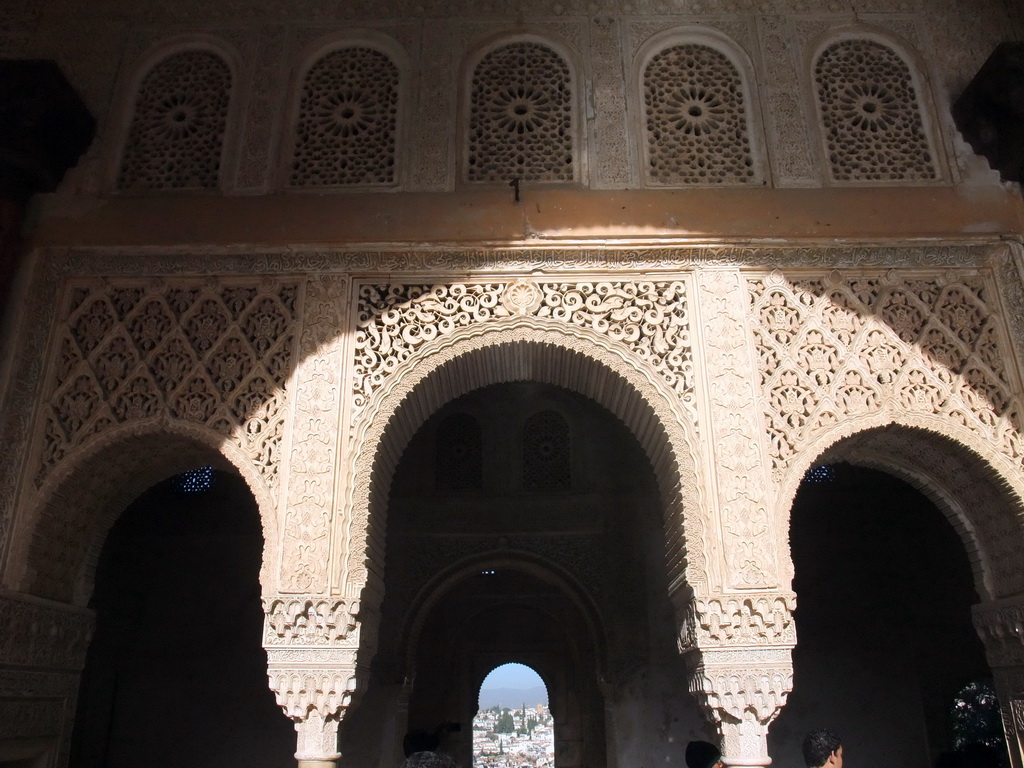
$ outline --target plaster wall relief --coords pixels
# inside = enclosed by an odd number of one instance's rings
[[[594,18],[590,25],[590,54],[593,70],[592,103],[588,103],[587,118],[594,126],[587,134],[593,136],[593,148],[589,156],[591,164],[590,177],[592,186],[596,188],[616,188],[629,185],[634,176],[630,168],[631,142],[627,125],[626,106],[627,100],[626,85],[621,77],[623,56],[621,20],[609,17]]]
[[[770,462],[760,433],[756,428],[758,398],[752,377],[757,368],[755,354],[746,332],[746,287],[739,269],[713,269],[697,273],[699,308],[697,323],[704,353],[699,373],[707,377],[702,390],[705,406],[701,428],[712,460],[705,465],[706,483],[715,492],[713,518],[716,528],[709,553],[715,587],[706,595],[696,595],[684,618],[679,644],[690,670],[690,688],[721,734],[724,750],[733,765],[763,765],[767,763],[767,727],[781,709],[792,686],[791,650],[796,640],[792,615],[795,599],[780,573],[778,532],[769,515]]]
[[[337,554],[331,551],[332,516],[337,504],[335,494],[341,419],[340,410],[345,399],[342,378],[344,367],[344,321],[350,288],[348,277],[332,275],[315,275],[308,278],[303,313],[299,360],[295,376],[295,411],[288,454],[288,484],[283,515],[280,583],[283,592],[319,594],[329,592],[329,564]]]
[[[179,189],[217,189],[221,179],[223,144],[232,92],[232,74],[226,62],[211,50],[194,50],[173,54],[158,63],[146,74],[136,94],[134,112],[123,149],[117,187],[122,190]]]
[[[758,31],[764,76],[759,85],[759,96],[764,103],[766,127],[770,149],[769,155],[775,185],[782,187],[813,186],[817,184],[817,172],[811,161],[813,156],[810,135],[809,117],[805,112],[802,98],[797,55],[790,41],[794,39],[791,19],[781,15],[759,16]]]
[[[70,748],[70,724],[76,704],[79,674],[84,665],[87,648],[92,635],[94,618],[93,612],[4,592],[0,594],[0,621],[6,629],[0,641],[0,756],[8,752],[8,746],[33,742],[57,764],[66,764]],[[31,753],[24,756],[39,759],[43,753]]]
[[[454,138],[455,132],[452,128],[457,110],[457,85],[449,76],[452,67],[456,66],[452,59],[452,45],[453,31],[450,25],[438,18],[423,21],[416,99],[416,113],[421,118],[414,122],[409,132],[411,145],[417,148],[409,157],[409,188],[436,191],[452,188],[455,178],[454,169],[456,153]],[[437,130],[437,126],[445,126],[448,130]]]
[[[26,413],[34,414],[33,438],[9,472],[23,475],[19,498],[24,535],[8,553],[7,577],[34,593],[62,600],[88,600],[90,575],[103,540],[94,541],[99,526],[112,523],[119,511],[147,486],[168,476],[159,474],[190,460],[237,465],[265,509],[278,497],[280,453],[285,427],[298,292],[293,280],[265,278],[190,278],[162,280],[125,278],[66,280],[55,300],[56,318],[46,318],[41,328],[51,330],[47,365],[34,369],[40,398]],[[265,518],[265,530],[275,531],[276,520]]]
[[[1024,461],[1021,450],[1019,388],[992,275],[985,270],[955,270],[941,271],[834,271],[824,274],[783,276],[781,272],[749,279],[753,333],[758,352],[763,411],[769,437],[774,478],[780,481],[804,446],[816,444],[823,435],[839,432],[852,420],[880,417],[886,422],[914,417],[927,418],[933,429],[961,443],[982,446],[982,455],[1012,471]]]
[[[715,489],[719,571],[715,583],[722,589],[774,589],[780,587],[777,532],[769,514],[770,459],[757,429],[759,404],[754,382],[757,360],[745,330],[747,311],[745,304],[746,287],[739,271],[721,269],[702,272],[698,275],[700,319],[699,324],[704,351],[702,372],[708,377],[705,384],[707,449],[713,458],[707,467],[709,487]]]
[[[287,380],[292,366],[294,325],[298,310],[298,286],[290,280],[211,278],[173,281],[149,280],[69,281],[65,289],[44,398],[42,429],[34,485],[37,490],[70,452],[113,426],[155,419],[170,419],[205,427],[231,440],[253,461],[271,492],[276,494],[287,403]]]
[[[280,24],[268,24],[260,27],[256,33],[250,67],[253,74],[244,115],[244,120],[239,136],[237,168],[234,174],[234,186],[239,190],[250,192],[268,191],[272,183],[271,160],[277,148],[276,139],[283,106],[278,97],[285,89],[282,57],[280,41],[286,37],[287,27]]]
[[[634,405],[627,416],[623,398],[636,397],[635,391],[614,380],[603,382],[609,372],[598,360],[614,357],[617,370],[626,362],[627,378],[651,403],[668,402],[677,412],[663,415],[660,427],[647,416],[633,426],[642,444],[646,439],[655,469],[680,461],[674,454],[690,441],[677,434],[674,450],[657,443],[679,423],[693,423],[692,358],[689,341],[685,281],[671,280],[598,282],[510,280],[501,278],[485,283],[386,284],[360,283],[355,291],[358,302],[353,372],[352,437],[357,456],[352,485],[351,508],[338,539],[350,548],[343,554],[348,563],[338,581],[345,592],[366,581],[365,558],[380,562],[379,533],[367,538],[367,520],[383,513],[382,500],[373,489],[388,486],[387,476],[417,426],[447,399],[488,383],[538,377],[596,398],[627,421],[637,419],[641,409]],[[683,578],[681,557],[676,575],[681,581],[703,582],[701,556],[696,550],[690,555],[688,579]],[[663,472],[663,494],[671,508],[681,489],[674,469]],[[670,549],[684,547],[679,516],[680,531],[671,539]],[[551,355],[566,356],[564,362],[548,359]]]

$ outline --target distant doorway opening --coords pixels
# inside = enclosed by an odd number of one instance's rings
[[[483,679],[478,696],[478,710],[473,720],[473,768],[550,768],[554,767],[555,725],[549,706],[547,686],[539,674],[529,666],[517,663],[507,663],[496,667]]]

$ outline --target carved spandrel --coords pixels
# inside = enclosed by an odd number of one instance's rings
[[[798,449],[847,419],[882,413],[940,416],[952,434],[964,428],[988,443],[1000,446],[1005,455],[1024,467],[1020,437],[1021,409],[1015,395],[1002,319],[994,312],[991,282],[977,273],[905,276],[893,270],[847,275],[834,269],[826,275],[787,280],[781,272],[750,281],[751,303],[765,415],[775,476],[779,478]]]

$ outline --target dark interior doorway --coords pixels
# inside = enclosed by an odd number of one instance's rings
[[[971,606],[978,601],[967,551],[957,532],[936,506],[917,489],[887,473],[840,463],[812,469],[800,487],[792,511],[790,536],[795,572],[797,646],[794,651],[794,692],[769,733],[769,750],[776,764],[801,765],[800,744],[806,732],[825,726],[840,733],[850,765],[928,766],[954,745],[950,708],[959,691],[967,682],[990,677],[982,646],[971,623]]]
[[[268,689],[266,656],[261,643],[263,614],[258,580],[263,542],[258,510],[251,493],[239,476],[202,468],[155,485],[125,510],[109,533],[98,564],[91,606],[97,613],[96,631],[83,674],[72,745],[71,765],[75,768],[124,768],[145,765],[155,768],[221,768],[226,765],[278,768],[294,763],[295,733]]]

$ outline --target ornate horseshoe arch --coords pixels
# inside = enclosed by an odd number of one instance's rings
[[[632,431],[651,462],[664,506],[670,590],[678,604],[703,589],[706,582],[703,538],[706,529],[697,481],[694,439],[687,415],[678,398],[666,390],[650,365],[619,344],[590,331],[542,318],[520,317],[474,325],[427,344],[397,369],[389,382],[366,404],[366,417],[353,428],[348,506],[341,516],[338,540],[347,543],[339,558],[343,593],[351,595],[365,585],[371,594],[379,594],[379,585],[373,581],[382,575],[368,564],[383,562],[383,540],[388,488],[403,449],[420,425],[443,404],[472,390],[494,383],[529,380],[555,385],[582,394],[608,409]]]
[[[788,529],[788,517],[799,485],[807,469],[815,463],[843,461],[887,472],[913,485],[934,502],[957,531],[972,562],[975,585],[983,601],[1020,591],[1024,582],[1024,572],[1019,566],[1015,543],[1020,535],[1018,520],[1023,506],[1018,477],[1006,470],[1007,459],[980,440],[968,428],[961,429],[939,418],[908,414],[897,418],[876,414],[851,420],[823,435],[807,447],[790,469],[780,489],[778,512],[781,525]]]
[[[264,538],[264,560],[259,578],[264,585],[277,568],[266,556],[275,551],[277,523],[270,493],[253,462],[236,445],[210,430],[166,419],[161,419],[114,427],[65,456],[35,495],[24,526],[32,533],[22,537],[25,549],[12,558],[9,575],[31,593],[84,605],[91,594],[96,565],[107,533],[125,507],[142,492],[163,479],[195,467],[199,461],[238,471],[251,491],[259,509]]]

